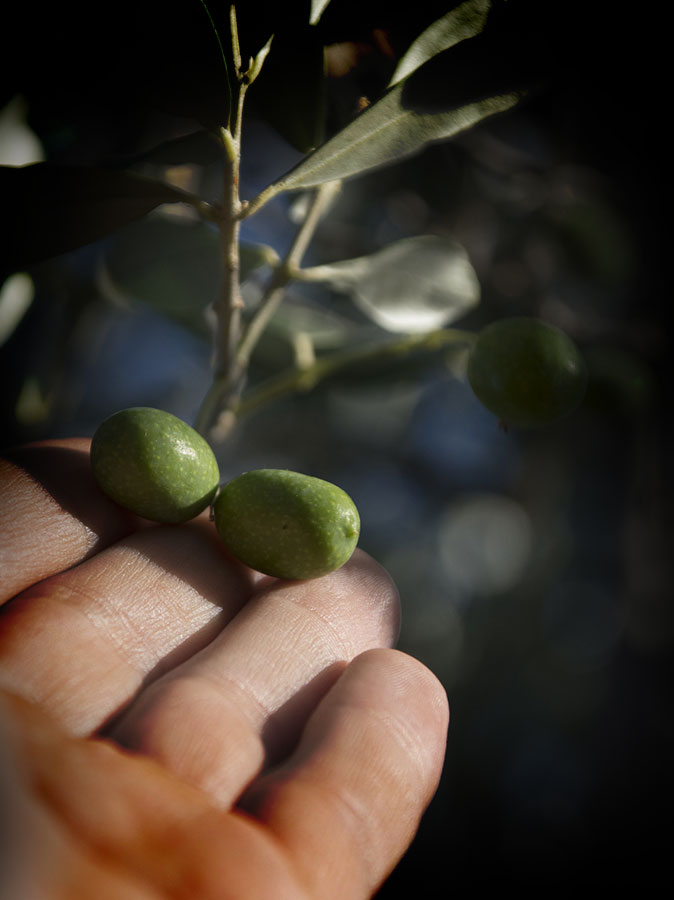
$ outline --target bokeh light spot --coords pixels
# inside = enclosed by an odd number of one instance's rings
[[[440,558],[449,579],[470,595],[489,595],[502,593],[514,587],[522,578],[531,554],[532,542],[532,529],[528,514],[516,501],[499,494],[473,494],[452,503],[445,512],[439,528]]]

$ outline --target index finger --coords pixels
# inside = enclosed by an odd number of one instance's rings
[[[89,459],[90,441],[82,437],[38,442],[4,453],[0,463],[0,604],[31,585],[76,564],[133,531],[143,527],[142,520],[118,507],[100,491],[92,475]]]

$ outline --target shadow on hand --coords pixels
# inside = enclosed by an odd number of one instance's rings
[[[96,483],[91,470],[89,458],[89,440],[77,438],[59,442],[42,442],[11,449],[3,453],[3,457],[26,472],[60,507],[63,511],[82,523],[96,538],[90,550],[89,555],[99,551],[103,547],[146,525],[145,521],[124,510],[105,496]]]

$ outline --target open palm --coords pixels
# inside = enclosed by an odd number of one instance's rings
[[[25,447],[0,462],[0,820],[4,859],[0,850],[0,896],[11,898],[125,898],[219,898],[365,898],[372,894],[406,849],[438,781],[444,753],[447,711],[444,689],[422,664],[392,648],[398,633],[398,597],[389,577],[375,562],[359,551],[342,570],[310,582],[285,582],[257,575],[229,557],[206,516],[182,526],[151,526],[124,513],[99,493],[90,474],[87,441],[75,439]]]

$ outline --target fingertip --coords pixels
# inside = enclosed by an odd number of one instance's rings
[[[382,588],[394,592],[397,598],[398,592],[395,583],[391,575],[385,567],[372,556],[364,550],[357,547],[352,556],[342,567],[340,571],[346,572],[355,577],[370,579],[374,582],[381,584]]]
[[[411,684],[413,688],[418,685],[423,689],[423,693],[431,698],[434,704],[440,707],[448,707],[448,697],[445,687],[437,675],[424,663],[419,659],[400,649],[383,650],[373,649],[362,654],[362,663],[377,662],[385,656],[388,665],[398,668],[400,673],[399,677],[403,684]]]
[[[341,896],[371,896],[406,850],[415,835],[422,816],[438,787],[443,765],[448,719],[447,695],[441,683],[425,665],[401,651],[380,648],[366,650],[351,662],[310,718],[295,753],[283,764],[263,777],[242,797],[241,806],[270,827],[291,851],[302,879],[311,886],[312,895],[331,897],[338,882]],[[315,858],[322,858],[321,871],[315,872]]]
[[[348,562],[338,569],[321,577],[303,581],[284,580],[260,575],[255,582],[255,596],[284,598],[318,613],[321,618],[331,623],[333,630],[343,638],[352,650],[351,658],[369,647],[393,647],[398,639],[400,627],[400,596],[392,577],[379,563],[362,550],[357,549]]]
[[[432,729],[434,741],[442,743],[443,750],[450,718],[450,708],[447,692],[442,682],[423,662],[401,650],[375,648],[364,652],[352,661],[355,676],[362,680],[368,691],[375,691],[378,696],[386,697],[395,708],[415,712],[420,721],[420,727]]]
[[[376,613],[387,622],[389,630],[388,640],[384,646],[393,647],[399,638],[401,622],[401,604],[399,591],[393,578],[385,567],[362,549],[358,547],[350,559],[338,572],[339,574],[372,612]]]
[[[420,735],[426,733],[430,742],[424,741],[428,746],[435,747],[443,753],[450,716],[448,696],[445,687],[437,676],[420,660],[398,649],[373,648],[365,651],[353,660],[346,673],[351,681],[350,689],[355,697],[362,695],[364,705],[376,696],[379,709],[388,709],[392,715],[403,712],[411,731]]]

